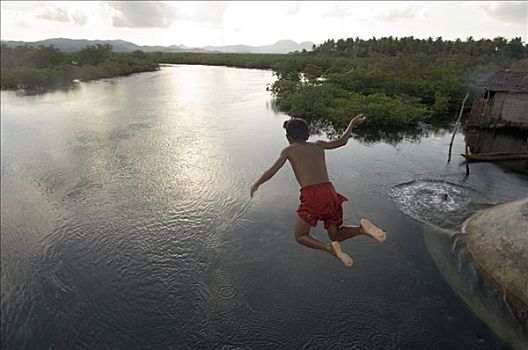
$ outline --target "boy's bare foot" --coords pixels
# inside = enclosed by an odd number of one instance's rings
[[[365,233],[370,236],[377,241],[381,243],[385,241],[386,237],[386,233],[382,230],[374,225],[367,219],[361,219],[360,222],[360,226],[364,232]]]
[[[335,241],[334,240],[331,244],[335,256],[341,260],[345,266],[349,267],[352,266],[353,262],[351,257],[342,251],[339,242]]]

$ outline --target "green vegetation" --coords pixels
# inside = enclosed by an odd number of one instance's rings
[[[277,79],[269,88],[276,101],[277,108],[293,117],[299,117],[314,122],[322,120],[330,121],[337,128],[344,127],[351,117],[360,112],[368,114],[370,124],[381,125],[404,126],[433,118],[451,118],[459,107],[465,93],[469,91],[474,97],[481,92],[480,83],[493,73],[501,69],[527,70],[528,47],[518,37],[509,41],[503,38],[475,40],[471,37],[466,40],[445,41],[440,38],[434,39],[396,38],[351,39],[329,40],[308,52],[304,51],[286,55],[235,54],[207,53],[154,53],[156,61],[164,63],[217,65],[251,68],[273,69]]]
[[[509,41],[502,37],[497,37],[493,39],[482,39],[475,41],[472,37],[468,37],[466,41],[461,41],[459,38],[454,41],[444,40],[440,37],[433,40],[432,38],[424,39],[419,39],[412,37],[395,38],[391,36],[378,39],[374,38],[367,40],[348,38],[349,39],[329,40],[318,46],[316,46],[311,54],[326,54],[340,56],[348,56],[353,53],[358,57],[367,57],[375,55],[394,56],[401,54],[413,54],[422,53],[427,55],[442,54],[458,54],[474,56],[499,56],[513,58],[517,59],[526,57],[528,53],[526,45],[524,45],[520,37],[512,39]]]
[[[469,67],[450,63],[451,56],[437,56],[433,57],[422,54],[412,54],[393,57],[382,56],[356,59],[342,59],[316,60],[320,64],[310,63],[304,67],[297,62],[287,62],[282,66],[290,68],[276,71],[278,79],[271,87],[271,92],[275,96],[278,108],[291,116],[305,118],[309,120],[328,119],[342,126],[354,115],[360,112],[367,113],[370,123],[386,125],[409,124],[435,116],[444,116],[457,108],[469,84],[464,75],[464,70]]]
[[[501,69],[510,68],[521,70],[528,56],[528,50],[519,37],[508,41],[502,38],[475,41],[471,38],[453,41],[406,38],[389,38],[362,40],[358,39],[330,40],[317,47],[311,52],[304,52],[290,57],[274,68],[278,80],[270,87],[279,109],[292,116],[313,120],[325,119],[342,128],[351,117],[360,112],[366,113],[372,125],[407,125],[433,118],[451,118],[459,107],[465,93],[470,91],[473,96],[481,92],[480,83],[491,74]]]
[[[89,80],[126,75],[139,72],[159,70],[158,63],[141,51],[135,51],[131,53],[113,53],[110,45],[99,45],[93,46],[88,46],[78,52],[66,53],[50,46],[46,47],[33,48],[26,46],[11,48],[4,45],[1,48],[1,89],[26,89],[30,90],[59,87],[71,84],[74,79],[81,80]]]

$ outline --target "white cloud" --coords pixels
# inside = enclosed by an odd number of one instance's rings
[[[297,2],[292,5],[288,7],[287,11],[287,15],[290,16],[294,16],[299,13],[299,12],[301,8],[301,2]]]
[[[209,23],[217,26],[223,23],[225,14],[228,7],[228,2],[219,2],[215,1],[209,2],[163,2],[121,1],[119,2],[106,2],[107,6],[112,9],[112,25],[121,28],[168,28],[174,25],[176,21],[192,22],[199,23]]]
[[[380,20],[386,22],[391,22],[414,21],[428,17],[431,11],[432,3],[428,2],[421,3],[413,3],[395,4],[384,10],[380,14],[375,17]]]
[[[352,15],[352,11],[351,13],[348,8],[344,7],[341,3],[334,3],[333,8],[328,11],[323,13],[322,17],[331,17],[341,19],[343,19]]]
[[[88,17],[82,12],[78,10],[70,14],[70,17],[73,23],[80,25],[83,25],[87,23],[88,19]]]
[[[49,7],[44,8],[37,13],[36,16],[38,18],[47,20],[51,21],[64,22],[70,22],[70,17],[65,9],[53,6],[49,6]]]
[[[528,1],[522,1],[520,2],[503,2],[483,5],[483,8],[487,15],[497,20],[504,22],[524,23],[527,27],[525,28],[528,33]]]
[[[174,8],[165,3],[159,2],[122,1],[117,2],[107,2],[106,4],[115,10],[112,20],[112,24],[116,27],[139,28],[156,28],[154,27],[166,28],[170,27],[175,19],[177,18],[177,14]]]
[[[394,8],[384,14],[379,16],[380,19],[387,22],[395,22],[405,20],[411,20],[415,18],[416,12],[414,8],[410,6],[401,6],[403,7]]]
[[[223,23],[225,13],[228,8],[228,2],[218,2],[214,1],[212,2],[197,2],[192,19],[199,22],[209,22],[213,24],[219,24]]]
[[[87,23],[88,17],[82,9],[72,7],[72,3],[63,2],[58,4],[42,2],[37,3],[17,2],[5,7],[3,2],[2,4],[2,21],[12,19],[14,24],[17,26],[26,26],[30,23],[37,21],[54,22],[56,23],[47,25],[56,26],[69,23],[76,25],[83,25]],[[7,13],[4,18],[4,11]],[[45,23],[41,24],[45,27]]]

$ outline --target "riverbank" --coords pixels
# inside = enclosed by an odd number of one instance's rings
[[[159,64],[150,62],[139,62],[129,65],[122,65],[110,63],[94,66],[83,66],[79,67],[69,66],[62,66],[42,69],[27,67],[23,67],[8,69],[2,69],[1,74],[1,86],[2,90],[15,90],[19,89],[32,90],[39,90],[53,88],[66,87],[72,84],[74,80],[86,81],[123,76],[127,76],[135,73],[155,71],[159,69]]]
[[[528,328],[528,274],[525,273],[528,269],[528,197],[520,200],[496,206],[478,213],[469,218],[464,224],[462,231],[467,235],[467,243],[470,251],[479,265],[503,288],[505,298],[515,316],[521,320],[526,331]]]
[[[224,66],[238,68],[247,68],[269,70],[274,68],[278,63],[287,58],[293,56],[288,54],[266,54],[244,53],[228,53],[214,52],[205,53],[183,52],[159,52],[157,53],[149,53],[148,55],[161,64],[174,64],[197,65]]]
[[[94,47],[88,47],[78,52],[70,53],[64,53],[52,47],[43,47],[39,48],[21,47],[13,48],[2,46],[1,53],[2,58],[0,78],[2,90],[16,90],[20,89],[36,91],[70,86],[74,80],[85,81],[129,75],[135,73],[154,71],[159,70],[159,63],[143,52],[121,53],[111,52],[111,46],[101,46]]]

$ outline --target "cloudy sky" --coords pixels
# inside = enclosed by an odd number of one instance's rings
[[[290,39],[298,42],[311,41],[318,44],[330,38],[337,39],[351,37],[369,38],[387,36],[442,37],[446,39],[465,38],[472,36],[476,39],[502,36],[507,38],[522,37],[523,41],[528,42],[528,1],[514,2],[380,2],[256,2],[252,1],[244,2],[89,2],[39,2],[1,1],[1,40],[33,41],[57,37],[92,39],[122,39],[142,45],[170,45],[174,44],[192,46],[244,44],[251,45],[267,45],[282,39]]]

